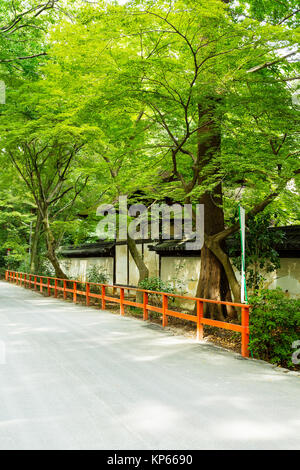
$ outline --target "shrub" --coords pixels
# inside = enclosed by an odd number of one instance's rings
[[[93,265],[88,269],[86,277],[88,283],[89,282],[94,283],[107,284],[109,279],[106,270],[105,271],[102,267],[95,265]]]
[[[143,279],[145,280],[139,282],[138,287],[142,289],[158,292],[172,293],[176,294],[176,289],[174,288],[170,282],[166,282],[161,279],[162,278],[156,277],[150,277],[146,279]],[[158,303],[159,304],[161,302],[162,296],[153,294],[150,294],[149,297],[154,303]]]
[[[35,274],[43,276],[55,277],[55,271],[51,264],[47,261],[42,261],[39,267],[35,273],[31,273],[34,274]]]
[[[281,245],[284,239],[284,232],[279,230],[270,230],[271,223],[273,218],[273,214],[264,212],[248,219],[247,224],[246,251],[247,251],[246,264],[246,268],[247,286],[251,289],[258,290],[264,287],[267,281],[266,274],[277,270],[280,266],[280,258],[278,253],[275,248]],[[239,269],[241,264],[241,257],[236,254],[240,251],[240,234],[236,233],[229,243],[229,253],[233,260],[234,265]]]
[[[249,300],[252,307],[250,317],[250,347],[255,357],[261,359],[286,367],[296,367],[292,362],[292,355],[294,351],[292,347],[293,342],[300,339],[300,299],[289,299],[281,289],[271,290],[264,290]]]
[[[171,283],[163,281],[163,280],[158,277],[150,277],[142,281],[140,281],[138,287],[147,290],[170,293],[175,293],[175,289],[172,285]]]

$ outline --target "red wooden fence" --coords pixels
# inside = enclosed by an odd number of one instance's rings
[[[213,300],[162,292],[153,291],[131,287],[76,281],[77,280],[62,279],[6,270],[5,275],[6,281],[14,282],[19,285],[37,290],[38,286],[41,293],[45,287],[49,296],[54,292],[54,297],[58,297],[58,292],[62,292],[64,299],[66,299],[69,292],[73,295],[73,301],[76,302],[78,294],[86,298],[86,304],[90,305],[90,298],[101,299],[101,309],[106,309],[106,301],[112,302],[120,304],[120,314],[125,316],[125,306],[133,306],[143,309],[143,319],[148,321],[148,311],[159,312],[162,316],[162,326],[165,327],[168,323],[168,317],[174,317],[189,321],[196,323],[197,329],[197,339],[202,340],[204,325],[208,325],[241,333],[241,353],[243,357],[249,357],[249,314],[250,306],[245,304]],[[236,324],[209,319],[203,317],[203,307],[204,303],[227,305],[233,306],[241,310],[241,324]],[[197,313],[193,314],[183,313],[169,309],[169,298],[174,298],[193,301],[197,303]],[[130,300],[125,297],[125,291],[143,292],[143,302],[141,303]],[[162,297],[162,307],[149,304],[149,294],[153,294]],[[109,288],[120,293],[117,297],[109,296],[107,292]],[[92,286],[98,289],[99,293],[90,292]],[[78,284],[85,286],[85,290],[78,290]]]

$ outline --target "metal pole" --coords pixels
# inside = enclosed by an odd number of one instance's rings
[[[30,228],[29,245],[29,255],[28,270],[30,273],[31,257],[31,251],[32,235],[32,228],[33,224],[31,220],[30,224]]]

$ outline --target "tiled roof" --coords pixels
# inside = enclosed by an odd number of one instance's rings
[[[300,225],[293,225],[295,226],[271,227],[270,226],[269,230],[274,231],[280,231],[284,233],[283,242],[278,246],[274,246],[280,255],[285,256],[300,256]],[[182,240],[165,240],[167,241],[160,242],[150,248],[153,251],[163,254],[169,254],[179,252],[189,252],[186,248],[186,242]],[[226,242],[227,246],[232,246],[233,240],[229,237]],[[190,249],[189,254],[194,253]],[[194,254],[197,255],[197,250],[195,250]]]
[[[114,256],[114,252],[115,242],[109,242],[103,241],[98,243],[88,244],[84,244],[75,246],[71,246],[61,247],[60,254],[65,257],[74,258],[97,257],[107,257]]]

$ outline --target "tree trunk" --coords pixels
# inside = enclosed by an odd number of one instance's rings
[[[53,267],[55,271],[55,276],[58,278],[63,279],[67,279],[67,276],[61,268],[56,254],[56,245],[54,237],[51,230],[49,222],[48,216],[47,213],[43,220],[43,222],[45,230],[46,237],[47,251],[47,256]]]
[[[145,279],[149,278],[149,271],[142,257],[138,251],[137,248],[135,240],[131,238],[128,233],[128,239],[127,241],[129,250],[134,261],[138,269],[139,273],[139,283]],[[141,292],[137,292],[136,299],[137,302],[142,303],[143,299],[143,296]]]
[[[38,272],[39,268],[39,245],[41,233],[42,225],[42,218],[40,212],[38,210],[37,215],[36,222],[33,234],[32,235],[30,251],[30,273],[34,274]]]
[[[230,259],[221,247],[220,244],[213,239],[208,237],[206,243],[206,244],[218,259],[222,265],[226,274],[235,302],[241,302],[240,289],[240,285],[237,280]],[[225,300],[229,301],[231,300],[226,298]]]
[[[201,251],[201,266],[196,295],[198,297],[216,300],[224,300],[231,301],[231,294],[226,272],[221,262],[210,249],[206,242]],[[205,127],[202,127],[198,134],[198,157],[200,165],[200,172],[198,180],[199,186],[204,185],[206,175],[203,174],[212,157],[220,151],[221,135],[219,126],[216,123],[212,122],[215,110],[215,104],[214,101],[210,106],[203,109],[198,105],[199,125],[205,120],[211,123]],[[222,189],[222,185],[220,182],[211,193],[204,193],[199,202],[204,205],[204,229],[206,237],[217,234],[225,229],[224,220],[224,213],[222,205],[223,201]],[[204,304],[204,315],[223,321],[225,316],[233,317],[237,314],[232,307],[225,307],[220,305]]]
[[[222,264],[213,251],[209,248],[206,241],[201,251],[201,262],[200,273],[197,288],[196,296],[207,299],[232,301],[230,289],[227,274]],[[221,184],[215,190],[213,195],[206,193],[201,199],[201,203],[204,204],[205,216],[204,214],[205,232],[206,235],[214,235],[224,229],[224,219],[223,210],[216,205],[217,200],[221,198]],[[236,316],[235,310],[231,307],[225,307],[220,305],[204,304],[204,312],[205,316],[210,316],[215,319],[222,320],[227,316],[231,318]],[[216,201],[213,201],[212,197],[216,197]]]

